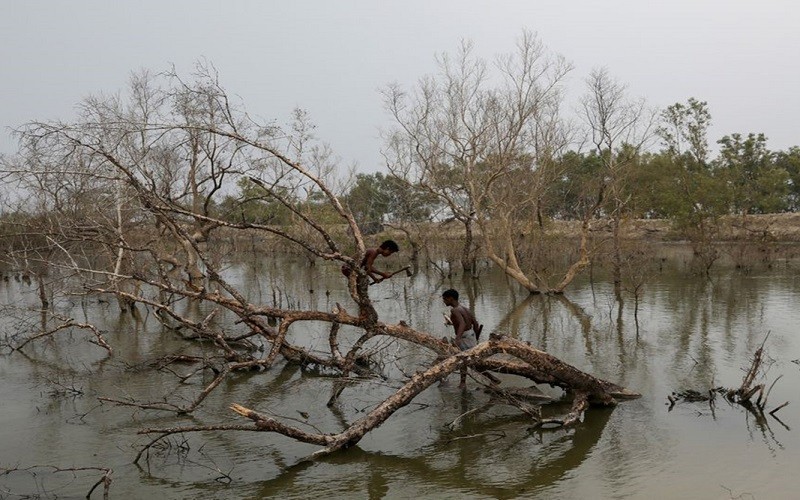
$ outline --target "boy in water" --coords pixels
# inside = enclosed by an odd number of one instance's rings
[[[394,240],[386,240],[377,248],[371,248],[367,249],[364,257],[360,265],[365,269],[369,277],[373,279],[377,283],[391,276],[391,274],[386,272],[382,272],[374,268],[375,259],[379,256],[387,257],[399,251],[399,246]],[[349,277],[351,270],[347,265],[343,265],[341,270],[344,277]]]
[[[450,321],[455,329],[455,344],[460,350],[465,351],[477,345],[477,333],[482,327],[478,323],[475,317],[469,309],[461,305],[458,300],[460,294],[454,289],[449,289],[442,293],[442,298],[446,306],[451,307]],[[465,365],[461,370],[461,375],[459,388],[463,389],[466,385],[467,369]]]

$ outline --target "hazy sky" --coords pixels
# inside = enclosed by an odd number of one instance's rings
[[[71,119],[75,104],[88,94],[123,89],[131,71],[145,68],[160,71],[175,63],[179,71],[188,72],[199,57],[214,63],[228,92],[241,96],[250,114],[286,122],[293,107],[306,108],[318,126],[317,137],[330,143],[345,165],[357,162],[363,172],[381,168],[379,128],[389,123],[377,89],[392,81],[411,86],[420,77],[434,70],[434,53],[454,50],[462,38],[474,40],[478,53],[488,57],[509,51],[523,28],[537,32],[545,44],[574,63],[569,85],[577,88],[593,67],[604,66],[636,96],[644,96],[652,106],[665,106],[692,96],[708,101],[713,118],[712,141],[732,132],[765,132],[772,150],[800,144],[800,2],[789,0],[738,1],[675,0],[658,2],[598,0],[547,1],[395,1],[129,1],[68,1],[0,0],[0,152],[11,153],[17,148],[7,129],[35,119]]]

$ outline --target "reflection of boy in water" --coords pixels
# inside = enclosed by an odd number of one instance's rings
[[[455,330],[455,345],[462,351],[467,350],[477,345],[477,340],[476,333],[480,327],[475,317],[469,309],[459,304],[459,295],[457,291],[453,289],[448,289],[441,295],[445,305],[451,307],[451,311],[450,320]],[[465,388],[467,372],[466,365],[461,370],[460,388]]]
[[[391,274],[386,272],[382,272],[374,268],[374,262],[378,256],[387,257],[399,251],[399,246],[394,240],[386,240],[377,248],[373,248],[367,249],[361,263],[361,267],[365,269],[369,277],[373,279],[375,282],[379,282],[391,276]],[[344,276],[349,277],[352,270],[347,265],[343,265],[341,270]]]

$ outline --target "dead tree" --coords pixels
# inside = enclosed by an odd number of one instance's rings
[[[537,263],[546,259],[534,252],[530,262],[524,262],[518,241],[521,232],[525,238],[543,240],[531,227],[544,231],[543,214],[548,193],[563,174],[558,159],[573,139],[573,130],[561,116],[560,108],[563,103],[563,83],[573,67],[560,56],[550,54],[535,34],[524,31],[513,54],[498,58],[494,67],[473,55],[471,44],[464,44],[454,56],[443,55],[438,58],[439,73],[423,80],[413,92],[407,92],[397,86],[389,86],[384,93],[386,106],[396,123],[396,128],[388,134],[385,154],[390,171],[410,184],[422,186],[437,197],[456,219],[464,225],[464,268],[469,268],[475,257],[470,255],[473,238],[480,239],[487,258],[530,293],[561,293],[590,262],[592,251],[588,243],[590,221],[599,208],[591,203],[585,209],[577,258],[569,264],[557,280],[551,280],[536,272]]]
[[[308,458],[314,459],[354,445],[367,433],[382,424],[396,411],[406,405],[425,389],[465,365],[479,369],[490,369],[500,372],[522,374],[535,381],[569,389],[573,395],[572,410],[562,419],[535,420],[538,425],[553,424],[561,426],[571,426],[577,424],[590,403],[609,406],[616,404],[615,398],[633,398],[639,395],[614,384],[593,377],[545,353],[518,341],[500,336],[493,336],[490,340],[464,352],[452,353],[423,372],[418,372],[395,393],[380,403],[364,417],[354,422],[344,431],[334,434],[311,433],[298,428],[286,425],[273,418],[236,404],[231,405],[231,410],[253,421],[253,425],[193,426],[141,430],[142,434],[158,434],[160,439],[176,433],[193,432],[211,430],[241,430],[277,433],[303,442],[324,446]],[[501,353],[510,355],[518,359],[513,361],[489,359]],[[420,332],[406,332],[406,336],[421,336]],[[154,440],[146,446],[151,446],[158,440]]]
[[[721,394],[731,404],[739,405],[755,417],[759,425],[769,428],[765,413],[769,395],[774,386],[782,376],[778,376],[767,388],[765,383],[755,383],[758,379],[764,377],[767,369],[765,365],[768,357],[764,349],[766,342],[769,337],[769,332],[762,343],[754,353],[750,365],[746,370],[740,386],[736,388],[714,387],[704,392],[691,389],[678,392],[674,392],[667,396],[670,411],[681,400],[689,402],[708,402],[713,412],[717,395]],[[790,403],[786,401],[769,411],[770,415],[782,425],[786,426],[775,414]]]
[[[431,351],[433,362],[362,418],[338,434],[310,433],[231,402],[234,411],[252,421],[249,425],[219,425],[142,430],[161,438],[177,432],[241,430],[274,432],[323,447],[314,457],[352,446],[433,383],[464,366],[483,372],[507,373],[562,389],[572,396],[572,410],[563,418],[541,423],[574,426],[590,404],[613,405],[616,399],[639,396],[630,390],[592,376],[518,340],[497,336],[463,353],[444,340],[405,325],[381,322],[370,298],[370,279],[360,265],[366,248],[356,220],[340,200],[328,149],[313,143],[305,114],[299,113],[289,129],[256,122],[228,97],[212,68],[200,66],[194,80],[187,82],[175,75],[167,75],[161,88],[140,82],[135,85],[130,99],[90,100],[85,105],[85,119],[78,123],[33,123],[21,130],[23,139],[40,147],[38,161],[50,166],[87,161],[128,195],[140,228],[135,232],[118,232],[116,222],[105,244],[123,253],[131,264],[123,269],[115,258],[99,263],[71,258],[67,263],[78,275],[94,277],[83,282],[88,293],[109,294],[152,311],[170,330],[180,333],[187,342],[199,340],[213,343],[218,355],[202,363],[180,381],[206,370],[214,373],[214,379],[187,405],[102,398],[110,403],[182,414],[193,412],[225,379],[243,371],[271,369],[278,360],[321,367],[343,376],[368,374],[372,371],[364,349],[371,339],[383,338],[413,344]],[[271,306],[250,302],[226,275],[222,253],[228,240],[254,235],[275,238],[298,247],[314,257],[353,269],[345,283],[356,308],[352,314],[339,305],[332,312]],[[215,212],[216,201],[226,183],[247,179],[292,214],[293,225],[280,226],[262,224]],[[290,342],[290,333],[309,321],[329,324],[329,353],[322,354]],[[360,333],[345,352],[340,341],[340,324],[355,327]],[[176,303],[204,304],[211,313],[179,312]],[[234,317],[237,334],[227,333],[218,322],[222,312]],[[323,222],[320,207],[337,222]]]
[[[585,120],[589,130],[589,135],[599,157],[602,161],[608,210],[612,229],[612,274],[617,298],[621,297],[623,260],[621,245],[621,225],[627,214],[630,195],[628,185],[636,158],[650,139],[656,116],[653,110],[648,109],[644,100],[631,100],[626,94],[625,86],[614,80],[605,69],[595,69],[587,79],[587,90],[582,102]]]

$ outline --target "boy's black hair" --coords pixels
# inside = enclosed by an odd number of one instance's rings
[[[397,243],[393,240],[385,240],[385,241],[381,243],[380,248],[390,250],[388,251],[395,252],[399,252],[399,247]]]
[[[442,293],[442,298],[450,297],[454,298],[457,301],[459,298],[459,293],[454,289],[448,289]]]

